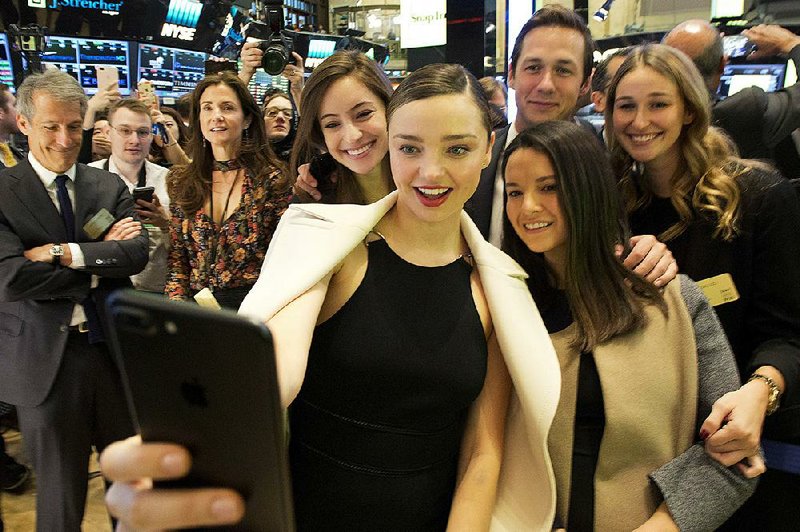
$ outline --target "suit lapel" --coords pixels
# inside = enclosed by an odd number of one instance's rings
[[[63,220],[40,179],[27,159],[23,159],[14,167],[10,169],[11,175],[15,179],[9,186],[10,190],[17,198],[20,204],[26,209],[53,241],[60,242],[66,242],[66,232]]]
[[[495,142],[492,148],[492,155],[489,166],[482,170],[478,186],[472,197],[467,201],[465,208],[485,238],[488,238],[495,183],[500,157],[504,149],[510,125],[495,131]]]

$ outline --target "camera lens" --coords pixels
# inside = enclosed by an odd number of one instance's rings
[[[264,52],[262,59],[262,67],[264,71],[273,76],[281,74],[288,62],[288,54],[283,46],[271,45]]]

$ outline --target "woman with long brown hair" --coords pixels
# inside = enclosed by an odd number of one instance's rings
[[[796,194],[790,183],[761,163],[739,159],[730,141],[718,130],[710,126],[710,109],[707,91],[696,66],[681,52],[665,45],[648,45],[635,48],[618,70],[609,88],[606,123],[614,129],[609,141],[623,199],[633,231],[656,234],[670,246],[681,270],[701,285],[716,311],[734,351],[744,386],[720,399],[702,429],[707,451],[727,465],[757,451],[762,424],[768,469],[755,494],[735,518],[735,527],[767,527],[773,518],[776,529],[800,519],[796,496],[800,488],[800,469],[787,457],[800,454],[800,286],[796,271],[800,242],[796,228],[800,213]]]
[[[265,254],[280,216],[288,205],[291,195],[287,177],[280,162],[268,146],[261,111],[243,83],[232,73],[221,73],[205,77],[193,91],[191,127],[194,132],[188,145],[189,164],[173,167],[168,176],[171,215],[171,245],[166,293],[172,299],[189,299],[207,288],[221,306],[236,309],[258,277]]]
[[[506,189],[505,249],[529,274],[528,283],[554,345],[562,370],[561,398],[548,441],[558,490],[557,519],[567,530],[576,532],[596,530],[714,530],[752,493],[755,484],[734,467],[726,468],[705,453],[698,432],[713,403],[726,391],[736,389],[738,382],[733,356],[713,311],[697,286],[682,274],[662,291],[625,268],[614,248],[629,242],[629,232],[607,155],[594,136],[575,124],[564,121],[544,122],[520,133],[505,151],[503,167]],[[763,471],[763,461],[753,459],[753,474]]]
[[[332,159],[330,176],[312,176],[312,182],[316,183],[316,178],[323,179],[318,191],[309,195],[303,186],[303,178],[299,179],[295,191],[301,200],[316,200],[325,203],[372,203],[394,190],[388,159],[386,109],[393,90],[389,80],[375,61],[358,51],[349,50],[335,53],[320,64],[306,82],[301,101],[299,124],[290,162],[290,168],[297,180],[297,173],[308,173],[308,165],[314,157],[328,154]]]

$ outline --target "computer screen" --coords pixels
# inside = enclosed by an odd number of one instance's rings
[[[129,95],[131,91],[130,60],[129,43],[125,41],[85,38],[50,36],[42,56],[42,63],[46,65],[52,65],[76,78],[84,89],[87,94],[94,94],[97,90],[97,81],[96,66],[114,66],[118,68],[120,81],[119,86],[121,95]]]
[[[4,33],[0,33],[0,83],[6,84],[10,89],[12,93],[15,92],[14,79],[14,74],[11,60],[9,43],[7,35]]]
[[[725,66],[718,90],[718,96],[723,99],[736,93],[747,87],[756,86],[761,88],[766,92],[774,92],[784,87],[784,80],[786,72],[786,63],[777,64],[729,64]]]
[[[304,65],[307,72],[311,71],[321,64],[325,59],[334,53],[337,42],[338,40],[314,38],[309,39],[308,50]]]
[[[184,94],[193,90],[196,85],[205,75],[205,62],[208,57],[206,53],[183,49],[167,47],[149,44],[140,44],[138,58],[138,80],[146,79],[152,82],[158,96],[164,98],[178,98]]]

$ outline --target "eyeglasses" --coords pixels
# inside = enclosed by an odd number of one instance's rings
[[[293,115],[293,109],[287,109],[274,107],[270,107],[265,110],[265,116],[272,119],[276,118],[279,113],[282,114],[285,118],[290,119]]]
[[[123,126],[117,127],[110,125],[110,127],[116,130],[119,135],[125,138],[129,137],[135,133],[139,139],[146,139],[152,135],[152,130],[143,128],[134,130],[128,127]]]

